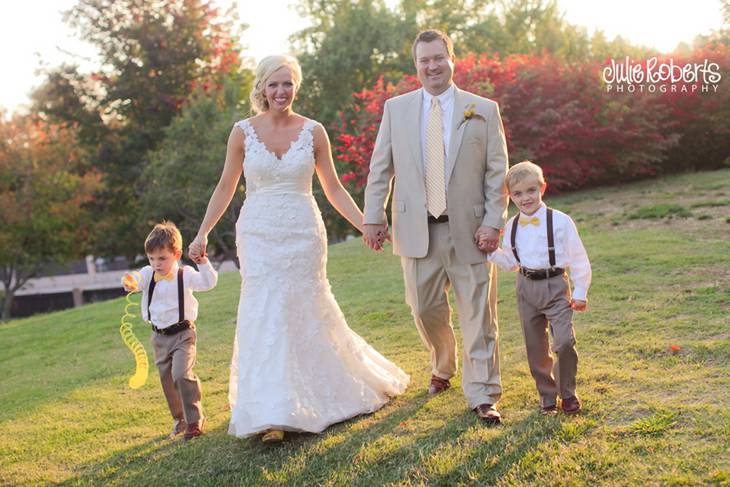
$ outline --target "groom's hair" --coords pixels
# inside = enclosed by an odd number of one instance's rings
[[[412,47],[412,54],[414,62],[417,62],[416,55],[416,48],[419,42],[431,42],[437,40],[441,40],[444,42],[449,58],[453,59],[454,57],[453,42],[446,33],[436,29],[429,29],[422,31],[417,35]]]
[[[181,233],[174,223],[166,220],[156,225],[147,237],[145,241],[145,252],[149,253],[156,250],[166,248],[174,253],[182,250],[183,243]]]

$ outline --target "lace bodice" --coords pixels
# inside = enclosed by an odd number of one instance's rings
[[[313,129],[318,123],[312,120],[306,120],[297,138],[291,144],[288,150],[279,158],[267,148],[265,144],[259,139],[258,135],[249,120],[245,119],[235,124],[245,132],[245,148],[244,171],[247,196],[258,193],[300,193],[311,194],[312,180],[315,162],[313,146]]]

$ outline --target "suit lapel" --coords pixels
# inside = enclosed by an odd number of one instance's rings
[[[458,154],[465,130],[467,123],[460,124],[463,118],[463,114],[466,107],[464,97],[461,91],[454,84],[454,104],[451,125],[451,133],[449,149],[449,153],[447,156],[447,176],[446,185],[448,185],[456,163],[456,158]]]
[[[417,169],[422,178],[424,175],[424,167],[422,150],[421,131],[422,107],[423,99],[422,88],[414,92],[407,109],[406,117],[405,121],[407,129],[407,140],[409,140],[414,162],[416,162]]]

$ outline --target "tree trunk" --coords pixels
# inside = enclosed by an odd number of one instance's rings
[[[11,287],[15,271],[14,266],[4,265],[0,270],[0,276],[2,279],[3,288],[2,305],[2,314],[0,317],[1,322],[10,319],[10,310],[14,296],[14,293]]]
[[[14,292],[6,288],[5,291],[5,295],[3,300],[2,313],[2,321],[6,321],[10,319],[10,313],[14,299]]]
[[[5,266],[0,272],[2,275],[2,283],[4,287],[4,298],[2,304],[2,315],[1,320],[5,321],[10,319],[10,314],[16,291],[23,287],[28,280],[36,275],[40,267],[35,267],[29,272],[23,272],[14,266]]]

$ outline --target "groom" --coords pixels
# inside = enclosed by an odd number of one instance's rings
[[[411,308],[419,334],[430,352],[432,373],[428,393],[437,394],[450,387],[450,380],[457,372],[456,343],[447,296],[448,288],[453,285],[463,338],[463,389],[470,407],[487,423],[500,423],[501,417],[495,406],[501,395],[498,342],[496,271],[474,241],[482,234],[487,240],[487,253],[495,250],[506,218],[507,198],[504,181],[508,163],[505,137],[497,103],[458,89],[452,82],[454,63],[453,43],[446,34],[437,30],[427,30],[417,34],[412,51],[418,76],[423,88],[391,99],[386,102],[371,161],[365,196],[364,242],[372,249],[381,251],[383,241],[389,236],[385,209],[394,177],[392,212],[394,254],[401,255],[407,302]]]

